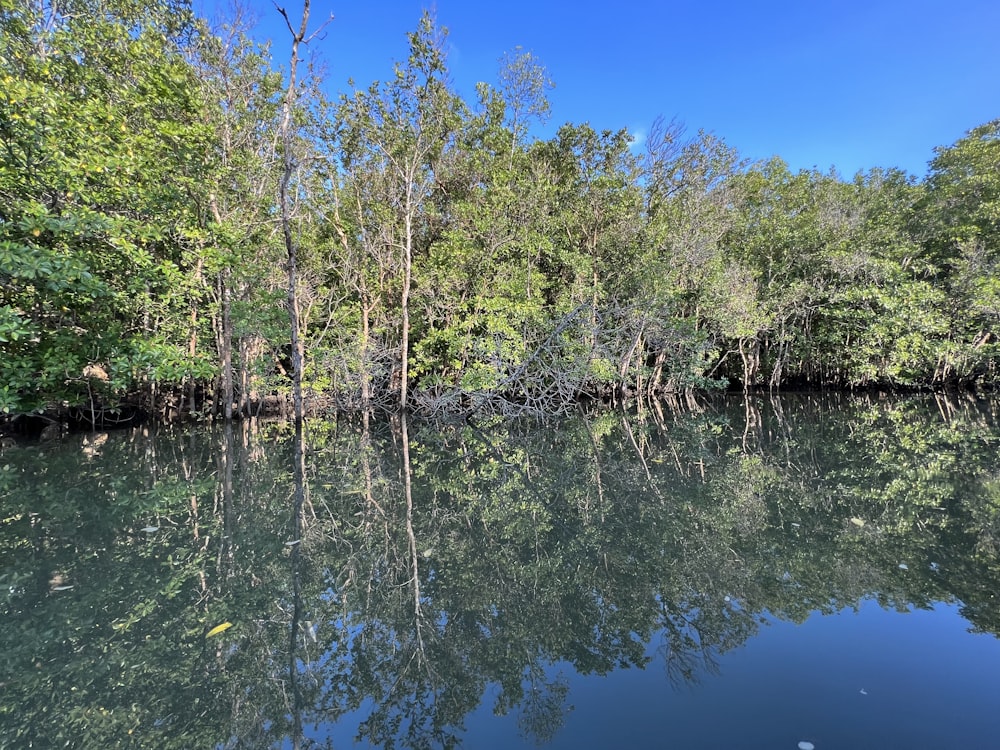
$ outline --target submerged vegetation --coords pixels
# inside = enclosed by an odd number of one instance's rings
[[[922,181],[895,169],[873,169],[850,177],[810,170],[794,173],[778,158],[750,164],[717,137],[662,121],[639,153],[626,130],[597,132],[587,124],[564,124],[549,140],[532,137],[532,125],[548,115],[546,70],[532,54],[516,50],[502,59],[496,84],[480,83],[474,102],[462,99],[449,83],[443,32],[426,14],[410,38],[409,53],[386,80],[331,101],[313,74],[288,82],[238,19],[212,30],[181,0],[0,0],[0,420],[41,413],[93,423],[127,419],[135,409],[161,416],[251,414],[286,405],[299,372],[307,409],[406,409],[431,413],[556,413],[581,398],[652,396],[721,386],[922,387],[995,385],[999,374],[1000,119],[974,128],[952,145],[937,149]]]

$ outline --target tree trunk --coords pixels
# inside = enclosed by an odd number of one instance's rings
[[[227,266],[220,274],[222,329],[222,362],[223,418],[229,423],[233,418],[233,403],[234,399],[232,353],[233,325],[232,327],[231,307],[230,270]]]
[[[408,184],[406,207],[404,221],[405,227],[404,250],[404,276],[401,297],[401,310],[402,320],[400,365],[401,369],[401,379],[399,389],[399,403],[401,411],[405,411],[407,407],[408,385],[408,353],[410,324],[409,319],[409,301],[412,279],[413,221],[413,210],[411,200],[411,188]]]
[[[297,70],[299,46],[304,41],[309,17],[310,0],[305,0],[300,27],[297,33],[293,28],[283,8],[277,8],[285,19],[292,36],[292,43],[289,67],[289,81],[282,113],[281,130],[283,146],[283,166],[279,196],[282,233],[287,257],[287,304],[289,317],[293,390],[293,420],[298,426],[303,418],[302,378],[304,353],[300,336],[299,304],[298,297],[297,248],[292,237],[291,212],[288,190],[295,164],[293,156],[294,140],[292,117],[296,96]]]
[[[370,307],[366,288],[363,284],[363,290],[361,295],[362,332],[361,355],[361,398],[363,411],[366,416],[371,409],[371,392],[370,351]]]
[[[190,319],[189,358],[193,361],[197,351],[197,337],[198,305],[196,299],[191,299]],[[194,413],[197,407],[195,394],[196,384],[192,377],[188,382],[188,409],[189,413]],[[194,274],[194,280],[197,286],[202,280],[203,257],[199,257],[196,262]]]
[[[222,370],[222,383],[223,417],[228,423],[233,417],[233,384],[232,343],[233,335],[231,313],[230,267],[226,265],[219,273],[219,291],[221,306],[221,322],[220,351]],[[210,207],[216,224],[222,226],[222,220],[215,197],[213,194],[210,198]]]

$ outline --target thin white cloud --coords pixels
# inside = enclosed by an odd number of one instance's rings
[[[640,127],[635,128],[631,128],[628,134],[632,137],[631,150],[641,150],[645,145],[647,138],[647,129]]]

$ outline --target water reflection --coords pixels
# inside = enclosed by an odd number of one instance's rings
[[[314,747],[332,743],[333,727],[377,747],[457,746],[467,739],[467,720],[485,700],[495,714],[513,716],[524,740],[545,744],[560,735],[573,705],[572,674],[605,675],[658,662],[674,685],[694,685],[717,672],[720,659],[758,634],[765,620],[801,623],[813,613],[860,607],[872,597],[886,610],[930,609],[936,602],[955,603],[974,630],[997,635],[1000,546],[997,402],[950,399],[799,398],[713,404],[681,415],[598,413],[549,427],[509,422],[451,425],[353,422],[311,423],[304,434],[288,425],[245,423],[229,429],[142,431],[82,437],[61,446],[16,447],[0,456],[1,544],[4,611],[0,746],[161,747]],[[205,635],[225,621],[234,625],[218,635]]]

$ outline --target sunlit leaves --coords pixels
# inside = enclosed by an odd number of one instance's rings
[[[148,337],[151,327],[163,328],[162,336],[177,339],[176,319],[189,309],[190,285],[157,278],[163,262],[184,265],[185,226],[197,220],[191,199],[205,166],[206,131],[199,118],[193,75],[178,51],[186,12],[180,4],[148,2],[95,5],[80,1],[70,10],[41,3],[13,8],[5,15],[2,31],[8,66],[0,101],[0,139],[9,157],[0,169],[0,261],[3,379],[15,396],[4,403],[11,413],[49,407],[61,401],[71,404],[98,396],[114,400],[113,391],[134,383],[128,378],[87,384],[81,369],[95,360],[105,369],[131,354],[133,341]],[[168,20],[157,15],[168,7],[174,15]],[[134,368],[116,367],[121,374]]]

